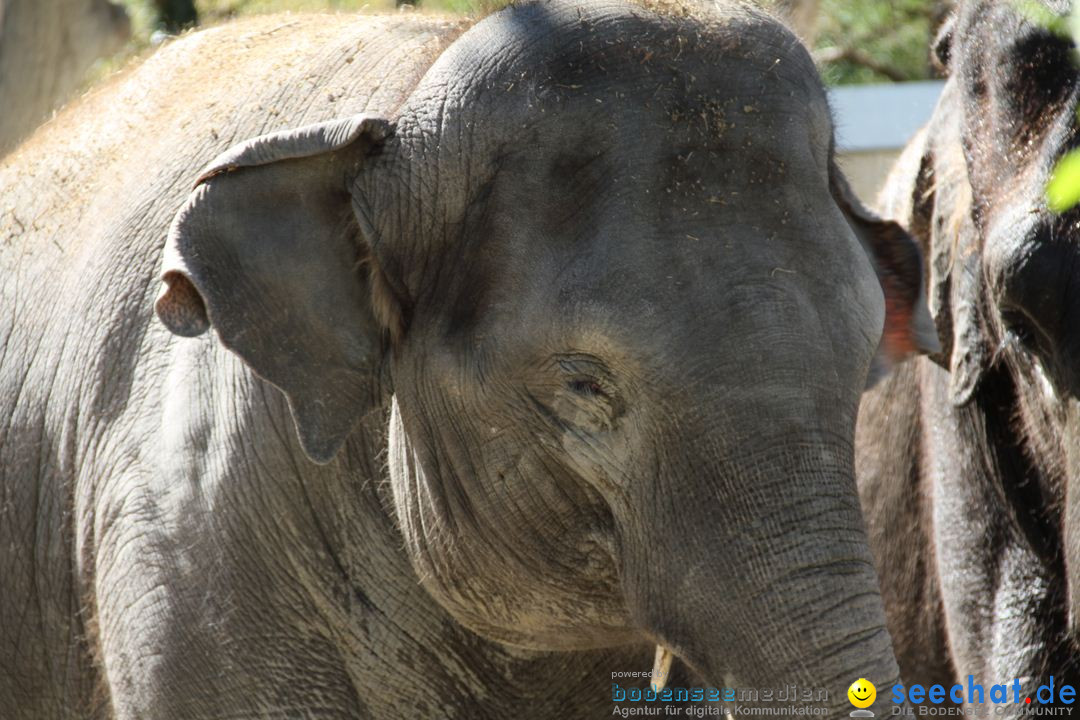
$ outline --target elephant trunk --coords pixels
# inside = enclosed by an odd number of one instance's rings
[[[882,692],[872,709],[879,718],[891,712],[889,690],[899,677],[855,490],[850,447],[838,447],[835,441],[787,438],[781,449],[759,453],[704,473],[710,482],[695,473],[645,479],[636,486],[642,494],[630,504],[638,510],[622,526],[624,559],[623,581],[633,617],[656,641],[701,674],[704,686],[736,689],[738,705],[771,705],[780,715],[787,706],[811,704],[846,714],[853,709],[845,693],[856,679],[867,678]],[[803,702],[809,690],[814,702]]]

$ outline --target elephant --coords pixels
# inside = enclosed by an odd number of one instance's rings
[[[934,45],[937,60],[949,75],[929,123],[906,148],[883,191],[881,212],[910,229],[924,253],[928,300],[943,351],[904,365],[862,399],[856,439],[857,477],[901,674],[909,684],[1002,683],[1020,679],[1029,694],[1053,675],[1056,685],[1076,684],[1080,673],[1077,625],[1080,614],[1080,510],[1073,479],[1078,472],[1077,339],[1076,253],[1078,210],[1057,214],[1048,209],[1045,188],[1057,160],[1076,143],[1077,74],[1071,41],[1045,20],[1067,10],[1066,2],[1022,10],[1010,2],[961,2]]]
[[[0,154],[7,152],[31,132],[86,82],[88,72],[95,61],[119,52],[131,37],[131,21],[121,5],[105,0],[6,0],[0,3],[0,107],[4,108],[0,121]]]
[[[833,130],[823,88],[805,48],[770,16],[743,4],[692,11],[680,5],[540,0],[513,5],[476,22],[423,16],[268,15],[184,35],[61,114],[0,166],[0,185],[11,189],[0,217],[0,417],[0,705],[6,718],[584,718],[613,714],[613,677],[676,658],[673,681],[703,688],[796,686],[826,691],[825,708],[845,707],[844,689],[855,677],[890,684],[897,672],[852,473],[856,409],[865,383],[911,352],[935,350],[917,246],[900,227],[860,206],[833,163]]]

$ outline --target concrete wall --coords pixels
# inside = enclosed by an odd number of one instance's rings
[[[856,193],[865,204],[872,206],[892,166],[900,154],[902,148],[874,151],[838,153],[837,158],[840,168]]]
[[[872,205],[892,165],[908,141],[929,118],[937,101],[943,82],[931,81],[881,85],[847,86],[832,88],[829,94],[836,130],[838,163],[856,192],[865,203]]]

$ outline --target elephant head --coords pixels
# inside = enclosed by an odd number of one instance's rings
[[[649,641],[670,649],[714,685],[798,683],[838,691],[858,676],[889,684],[897,676],[854,486],[852,448],[856,408],[875,353],[895,358],[921,345],[920,257],[904,231],[863,211],[834,167],[830,115],[812,61],[793,36],[764,14],[738,7],[691,18],[628,4],[522,4],[486,18],[452,44],[392,118],[355,117],[254,139],[220,156],[204,174],[171,228],[156,313],[174,333],[191,337],[213,326],[221,342],[288,397],[303,449],[316,462],[331,462],[359,417],[386,402],[389,408],[389,470],[397,519],[414,567],[427,590],[463,624],[500,642],[557,651]]]
[[[1076,120],[1080,74],[1075,63],[1073,43],[1061,29],[1068,3],[979,2],[963,3],[943,29],[934,49],[949,77],[922,144],[910,229],[925,242],[930,304],[944,350],[937,360],[950,370],[948,397],[958,410],[978,418],[979,432],[990,438],[973,451],[993,467],[1001,503],[1050,573],[1067,580],[1069,626],[1075,635],[1080,622],[1080,489],[1073,481],[1080,473],[1080,414],[1076,403],[1080,387],[1080,247],[1080,209],[1057,214],[1047,206],[1046,188],[1058,159],[1080,144]]]

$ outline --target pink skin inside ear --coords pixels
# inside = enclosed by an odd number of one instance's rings
[[[897,286],[896,279],[889,274],[885,274],[881,281],[885,297],[886,313],[882,345],[886,356],[890,361],[898,362],[908,355],[917,352],[918,349],[912,326],[913,314],[913,307],[905,298],[906,294]]]

